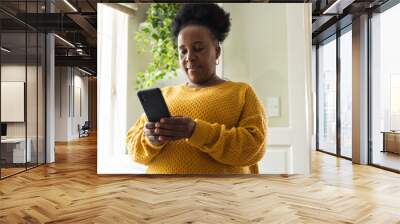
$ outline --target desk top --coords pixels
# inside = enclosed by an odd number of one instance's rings
[[[381,133],[395,134],[400,134],[400,131],[381,131]]]

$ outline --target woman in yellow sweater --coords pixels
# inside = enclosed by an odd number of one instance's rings
[[[248,84],[223,80],[216,75],[216,67],[221,51],[220,45],[226,37],[230,28],[230,21],[229,14],[215,4],[185,4],[181,8],[174,20],[172,30],[178,47],[180,67],[187,75],[187,83],[177,86],[163,88],[162,91],[172,117],[162,119],[158,122],[148,122],[144,114],[128,132],[127,139],[128,149],[134,161],[148,166],[147,173],[156,174],[237,174],[258,173],[257,162],[263,158],[265,151],[267,120],[262,106],[254,91]]]

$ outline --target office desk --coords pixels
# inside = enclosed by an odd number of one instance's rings
[[[6,163],[20,163],[31,162],[31,148],[32,142],[30,138],[27,138],[27,145],[26,154],[25,151],[25,138],[7,138],[5,139],[1,139],[1,159],[5,160]]]
[[[383,134],[383,151],[381,152],[390,152],[400,154],[400,132],[393,132],[389,131],[387,132],[382,132]]]

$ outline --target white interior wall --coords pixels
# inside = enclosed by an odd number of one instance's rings
[[[224,8],[229,12],[232,18],[232,25],[230,34],[224,43],[224,76],[234,81],[244,81],[253,86],[267,113],[269,132],[266,156],[260,162],[260,173],[310,173],[309,165],[312,136],[312,100],[312,80],[308,70],[311,74],[311,49],[307,49],[307,43],[311,47],[310,27],[311,21],[307,25],[308,15],[307,7],[303,4],[223,4]],[[302,105],[297,101],[292,100],[297,97],[289,94],[298,91],[306,86],[306,93],[300,101],[305,101]],[[290,89],[291,80],[298,80],[295,85],[300,85]],[[272,105],[270,99],[277,99],[278,104]],[[292,140],[284,142],[283,138]]]
[[[78,124],[83,125],[88,119],[88,78],[81,72],[75,68],[69,67],[56,67],[55,72],[56,72],[55,83],[55,118],[56,122],[55,133],[55,141],[67,141],[79,138],[78,128]],[[80,114],[79,106],[81,106],[81,112]]]
[[[69,116],[68,111],[68,99],[69,101],[68,92],[68,83],[69,85],[68,76],[68,67],[56,67],[55,70],[56,75],[55,76],[55,87],[56,85],[55,92],[55,125],[56,123],[55,132],[55,141],[68,141],[67,132],[68,134],[67,126],[68,128],[67,121]]]
[[[78,123],[81,127],[85,122],[86,121],[88,121],[88,78],[87,76],[83,76],[83,73],[76,69],[74,69],[74,80],[73,84],[74,88],[73,97],[74,101],[73,105],[74,105],[73,111],[74,110],[71,128],[71,133],[72,138],[77,138],[79,137],[78,128]]]
[[[11,81],[26,82],[25,78],[26,72],[30,75],[31,74],[36,74],[36,67],[32,66],[28,66],[15,64],[11,64],[7,65],[1,65],[1,81]],[[25,122],[11,122],[7,124],[7,137],[25,137]],[[28,116],[28,123],[29,121],[28,129],[34,125],[36,129],[36,124],[33,124],[30,122],[35,121],[36,123],[36,115],[35,111],[29,111]],[[28,98],[31,97],[36,97],[36,88],[27,88],[27,94]],[[28,130],[28,136],[29,138],[29,133],[33,133],[33,130]],[[33,101],[31,99],[27,99],[29,104]],[[30,82],[32,82],[31,78],[28,77]],[[30,105],[36,108],[36,103],[35,105]],[[7,108],[2,108],[2,110],[7,110]],[[36,130],[35,135],[36,137]]]
[[[287,127],[289,123],[288,96],[288,43],[286,7],[281,4],[224,4],[224,9],[230,13],[232,20],[232,27],[229,35],[224,43],[224,77],[234,81],[243,81],[253,86],[263,104],[267,107],[269,97],[276,97],[279,102],[278,111],[276,116],[268,111],[272,108],[266,107],[266,110],[269,115],[269,127]]]

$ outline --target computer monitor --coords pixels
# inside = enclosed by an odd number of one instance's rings
[[[7,136],[7,124],[5,123],[1,123],[1,134],[2,138],[3,136]]]

